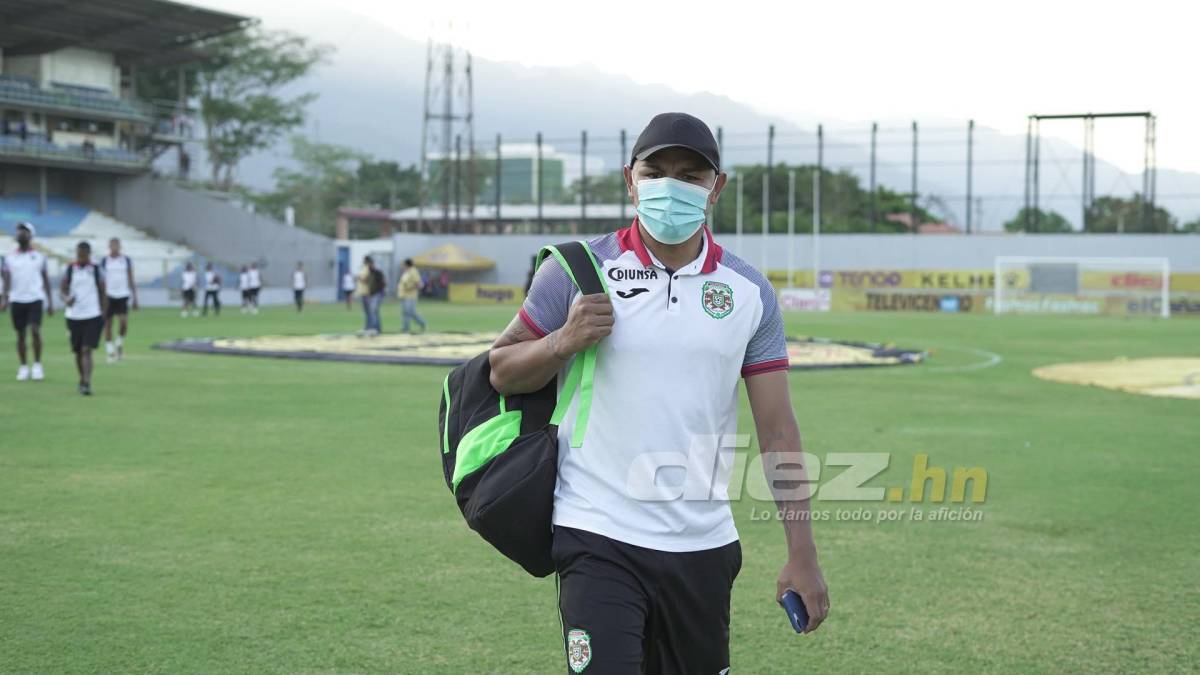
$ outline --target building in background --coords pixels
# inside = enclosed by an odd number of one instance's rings
[[[95,208],[109,210],[114,177],[147,172],[154,158],[190,140],[194,125],[186,101],[142,101],[133,89],[138,68],[184,65],[198,54],[189,48],[198,41],[243,28],[250,18],[158,0],[97,0],[84,3],[64,3],[45,0],[15,0],[4,5],[16,7],[0,16],[0,195],[36,194],[38,213],[45,213],[51,195],[90,203]]]
[[[546,144],[542,145],[541,172],[538,171],[538,153],[536,144],[504,144],[500,151],[500,193],[502,204],[527,204],[537,202],[541,190],[541,199],[547,203],[557,202],[563,199],[567,184],[567,166],[572,156],[557,152],[553,146]],[[451,172],[450,180],[446,181],[452,191],[457,180],[460,187],[457,196],[460,207],[468,204],[472,193],[469,186],[474,182],[475,204],[494,204],[496,195],[496,155],[494,151],[478,154],[473,158],[461,157],[456,174],[454,157],[447,158],[437,153],[430,153],[430,177],[428,202],[433,210],[441,201],[442,172]],[[453,193],[450,200],[452,205],[457,202]]]

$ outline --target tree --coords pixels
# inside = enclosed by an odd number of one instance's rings
[[[358,184],[353,200],[353,205],[378,208],[397,209],[416,205],[418,200],[420,184],[419,169],[415,166],[403,168],[395,161],[377,161],[368,158],[359,164],[357,175]]]
[[[1061,234],[1075,232],[1068,220],[1057,212],[1032,208],[1024,207],[1018,211],[1015,217],[1004,224],[1005,232],[1029,232]]]
[[[232,187],[236,167],[248,155],[271,147],[288,132],[303,123],[305,107],[317,96],[311,93],[286,95],[284,89],[307,74],[331,52],[329,47],[311,44],[306,38],[287,32],[252,28],[209,39],[195,48],[206,56],[182,72],[185,96],[199,98],[201,119],[213,187],[228,190]],[[138,75],[139,95],[152,98],[178,99],[180,71],[176,68],[166,68]]]
[[[1096,199],[1089,213],[1088,232],[1170,233],[1175,229],[1176,219],[1164,208],[1155,205],[1152,211],[1141,195],[1135,193],[1131,199],[1107,196]]]
[[[589,176],[587,182],[587,195],[588,203],[599,203],[614,204],[628,199],[622,170],[618,170],[596,175]],[[565,190],[564,197],[566,201],[578,203],[582,196],[582,179],[577,179]]]
[[[1177,230],[1178,233],[1200,233],[1200,217],[1199,217],[1185,224],[1179,226]]]
[[[332,144],[312,142],[301,136],[293,136],[291,140],[291,155],[294,167],[277,167],[273,173],[276,185],[272,192],[247,195],[257,208],[279,219],[283,219],[287,206],[294,208],[296,223],[301,227],[325,234],[333,234],[337,208],[352,202],[359,183],[358,174],[361,165],[369,160],[367,155],[347,147]]]
[[[871,214],[872,204],[870,191],[862,187],[857,176],[847,170],[835,171],[821,169],[821,227],[823,232],[832,233],[864,232],[895,233],[909,231],[905,224],[886,219],[887,214],[910,214],[911,202],[908,196],[877,186],[875,197],[875,222],[872,230]],[[770,217],[768,225],[770,232],[783,233],[787,231],[788,170],[795,170],[795,231],[801,233],[812,232],[813,177],[817,169],[814,165],[785,166],[777,164],[770,173]],[[714,213],[718,232],[733,232],[736,228],[737,205],[735,173],[741,174],[743,183],[743,226],[745,232],[761,232],[762,204],[762,181],[767,169],[762,164],[734,167]],[[925,209],[918,206],[917,217],[921,223],[939,220]]]
[[[273,190],[263,193],[243,192],[243,197],[259,210],[282,220],[287,208],[293,207],[297,225],[324,234],[333,234],[338,207],[349,206],[388,209],[398,209],[417,204],[419,189],[419,170],[414,166],[402,167],[396,162],[375,160],[365,153],[341,145],[313,142],[299,135],[291,137],[291,165],[276,168],[273,174],[275,185]]]

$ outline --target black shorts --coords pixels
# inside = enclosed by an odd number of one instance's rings
[[[241,297],[243,302],[248,302],[252,296],[252,292],[248,289],[243,289],[241,292]]]
[[[98,347],[104,321],[102,317],[97,316],[89,319],[67,319],[67,323],[72,351],[78,354],[83,348],[94,349]]]
[[[17,332],[24,332],[27,326],[31,326],[40,327],[42,318],[43,308],[43,301],[38,301],[25,303],[21,302],[11,302],[9,309],[13,326]]]
[[[568,673],[606,674],[613,673],[722,673],[729,665],[730,590],[742,564],[740,542],[702,551],[674,553],[638,547],[586,531],[555,526],[552,553],[560,581],[559,602]]]
[[[185,302],[190,303],[195,303],[195,289],[184,289],[182,292],[182,297]]]
[[[104,316],[108,319],[116,315],[124,315],[128,314],[129,301],[129,297],[121,298],[108,297],[108,302],[107,309]]]

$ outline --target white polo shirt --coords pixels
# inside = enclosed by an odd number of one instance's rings
[[[101,268],[104,273],[106,295],[110,298],[122,299],[130,297],[131,291],[129,284],[129,271],[132,267],[130,259],[124,255],[112,256],[107,254],[101,261]]]
[[[612,334],[600,341],[590,417],[581,448],[570,448],[577,406],[573,404],[559,428],[559,474],[555,497],[553,524],[585,530],[641,547],[667,551],[696,551],[724,546],[738,538],[726,496],[734,449],[716,450],[715,439],[693,446],[694,437],[713,439],[737,433],[738,379],[789,368],[782,319],[773,289],[762,274],[717,245],[706,228],[700,253],[692,263],[672,273],[645,248],[635,219],[632,227],[588,241],[608,283],[615,316]],[[563,326],[577,291],[558,263],[550,258],[539,268],[519,316],[537,335],[545,335]],[[697,500],[695,480],[706,496]]]
[[[101,274],[94,263],[89,262],[86,266],[72,263],[68,269],[68,291],[74,302],[64,309],[66,319],[75,320],[93,319],[101,316],[101,306],[99,294],[98,280]]]
[[[8,290],[10,302],[21,303],[45,302],[47,300],[43,280],[43,274],[46,269],[46,257],[40,252],[32,248],[27,251],[16,250],[3,258],[4,267],[9,273],[11,286]]]

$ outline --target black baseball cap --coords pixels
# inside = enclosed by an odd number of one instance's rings
[[[670,147],[681,147],[694,151],[703,157],[716,171],[720,173],[720,161],[718,145],[708,125],[698,118],[685,113],[672,112],[655,115],[638,137],[634,145],[630,161],[631,167],[635,160],[643,160],[659,150]]]

